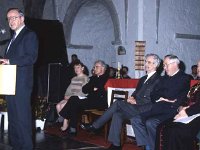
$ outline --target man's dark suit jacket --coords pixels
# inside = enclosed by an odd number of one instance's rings
[[[11,65],[17,65],[17,79],[16,96],[18,96],[18,90],[22,94],[27,92],[27,90],[32,90],[33,80],[33,65],[36,61],[38,52],[38,43],[36,35],[30,30],[26,27],[25,26],[22,30],[10,46],[9,50],[8,51],[5,55],[4,57],[5,59],[9,59]]]
[[[160,79],[160,75],[159,75],[156,73],[155,73],[145,82],[146,78],[147,80],[147,75],[142,77],[139,81],[137,85],[136,89],[131,96],[132,96],[136,99],[137,105],[141,105],[149,103],[151,103],[151,99],[150,95],[153,90],[158,83],[159,83]]]
[[[190,80],[188,75],[181,71],[175,74],[176,75],[169,77],[171,76],[166,75],[161,78],[161,80],[157,86],[151,94],[151,98],[154,103],[152,109],[149,111],[142,114],[141,115],[145,120],[152,117],[155,117],[161,121],[163,121],[174,116],[176,114],[177,110],[178,107],[184,103],[187,99],[187,94],[189,90],[190,86]],[[177,99],[175,100],[177,101],[173,103],[165,102],[166,101],[155,102],[161,97],[171,100]]]

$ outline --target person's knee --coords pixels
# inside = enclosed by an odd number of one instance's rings
[[[146,125],[147,127],[152,125],[152,122],[150,120],[146,120]]]
[[[58,104],[57,103],[56,108],[57,111],[60,110],[60,104]]]
[[[118,112],[119,110],[121,112],[122,111],[123,112],[126,108],[127,110],[127,105],[128,103],[124,101],[120,100],[116,101],[116,102],[115,106]]]
[[[146,128],[149,129],[155,129],[155,131],[158,125],[159,125],[159,121],[158,121],[154,119],[148,119],[147,121],[146,119],[145,125],[146,123]]]
[[[113,107],[119,108],[119,107],[122,103],[122,101],[118,100],[117,100],[110,106]]]
[[[120,100],[115,101],[119,104],[124,103],[124,101]]]
[[[147,119],[149,120],[145,120],[147,121],[145,122],[147,130],[154,129],[156,129],[156,125],[155,122],[150,119]]]
[[[132,125],[133,124],[138,124],[142,122],[142,120],[140,116],[138,115],[130,119]]]
[[[125,101],[119,100],[117,100],[115,101],[116,105],[121,106],[125,104]]]
[[[116,100],[110,107],[113,107],[111,108],[116,107],[117,107],[119,102],[119,101]]]

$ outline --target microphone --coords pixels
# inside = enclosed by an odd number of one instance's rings
[[[6,30],[4,29],[0,29],[0,34],[5,34],[6,32]]]

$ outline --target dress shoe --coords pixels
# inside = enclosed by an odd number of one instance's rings
[[[116,146],[112,144],[111,145],[107,150],[122,150],[121,146]]]
[[[76,136],[77,134],[77,132],[73,132],[69,130],[67,130],[66,134],[63,134],[62,138],[65,139],[70,139]]]
[[[69,130],[67,133],[67,136],[68,134],[71,138],[72,137],[77,135],[77,133],[78,132]]]
[[[97,132],[97,129],[91,124],[82,124],[84,123],[80,124],[80,127],[85,130],[89,132],[95,132],[93,133]]]
[[[59,131],[63,133],[68,132],[69,128],[68,128],[64,130],[60,128]]]

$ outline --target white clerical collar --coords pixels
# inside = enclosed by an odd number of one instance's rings
[[[174,74],[169,77],[171,77],[178,73],[179,72],[179,68]]]

